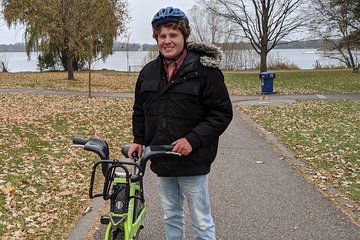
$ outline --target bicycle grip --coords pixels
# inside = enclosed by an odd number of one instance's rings
[[[81,145],[85,145],[89,140],[89,139],[77,137],[73,137],[73,144]]]
[[[174,145],[164,145],[165,151],[172,151],[172,150],[174,147]]]
[[[172,150],[174,147],[174,145],[153,145],[155,146],[150,146],[151,151],[172,151]]]
[[[132,153],[132,157],[135,159],[138,159],[139,158],[138,153],[139,152],[135,151]]]

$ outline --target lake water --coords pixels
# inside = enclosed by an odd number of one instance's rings
[[[323,66],[333,64],[337,65],[340,63],[321,58],[321,54],[317,53],[315,49],[273,49],[269,54],[269,60],[274,59],[281,59],[289,63],[294,63],[302,69],[313,69],[316,61],[319,61]],[[126,52],[114,52],[114,54],[108,57],[104,63],[101,59],[92,65],[92,69],[105,69],[123,71],[127,71],[128,67],[133,71],[139,71],[146,60],[148,52],[144,51],[137,51],[135,52],[129,52],[127,57]],[[38,53],[35,52],[31,53],[31,57],[29,60],[25,52],[0,52],[0,59],[5,59],[10,72],[33,71],[37,71],[37,59]]]

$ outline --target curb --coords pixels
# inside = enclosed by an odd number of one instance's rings
[[[103,208],[104,202],[102,198],[95,198],[92,202],[92,206],[91,206],[89,211],[79,218],[75,225],[70,232],[66,239],[71,240],[76,240],[85,239],[88,234],[93,227],[94,221],[98,220],[98,217],[100,214],[101,209]]]

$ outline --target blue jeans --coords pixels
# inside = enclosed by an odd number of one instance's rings
[[[215,240],[215,226],[211,214],[211,210],[208,191],[208,175],[201,175],[197,176],[175,177],[158,177],[158,184],[159,194],[164,212],[164,218],[166,234],[166,240],[185,240],[185,228],[183,203],[186,198],[192,219],[192,223],[194,234],[196,240]]]

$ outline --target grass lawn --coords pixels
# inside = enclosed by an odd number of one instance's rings
[[[112,157],[119,157],[119,147],[131,141],[131,112],[132,100],[126,99],[75,97],[25,94],[0,94],[0,165],[0,235],[7,239],[46,239],[50,236],[54,239],[61,239],[66,235],[74,223],[91,204],[87,194],[88,188],[89,170],[93,162],[87,160],[92,156],[77,150],[69,150],[72,136],[96,136],[109,140]],[[330,185],[338,189],[342,195],[360,203],[359,186],[360,182],[359,175],[360,101],[304,101],[278,106],[240,106],[239,110],[244,111],[265,128],[274,134],[303,161],[310,167],[307,174],[321,185]],[[344,93],[360,93],[360,75],[351,73],[351,70],[335,70],[297,71],[278,71],[273,87],[279,94]],[[88,73],[75,73],[76,81],[66,81],[66,73],[56,73],[0,73],[0,88],[13,88],[22,87],[87,91]],[[92,72],[92,90],[99,92],[132,92],[138,75],[108,71]],[[225,72],[225,80],[232,95],[257,95],[260,89],[260,81],[256,72]]]
[[[279,94],[310,94],[317,93],[321,94],[330,93],[360,93],[360,74],[354,74],[351,70],[345,69],[339,70],[304,70],[280,71],[276,72],[276,77],[274,81],[274,90]],[[60,89],[84,91],[88,91],[88,72],[75,72],[76,81],[70,81],[66,80],[67,74],[63,72],[50,72],[38,73],[26,72],[24,73],[0,73],[0,88],[27,87],[33,88]],[[133,92],[138,73],[121,73],[113,71],[94,71],[92,74],[92,91],[97,92]],[[224,72],[225,80],[231,95],[258,95],[260,91],[260,82],[257,72]]]
[[[73,136],[89,137],[96,136],[109,140],[112,158],[120,157],[120,147],[132,140],[130,129],[132,100],[125,99],[103,98],[89,99],[85,97],[64,97],[49,95],[14,94],[6,95],[2,94],[0,98],[0,159],[0,232],[1,239],[50,239],[63,239],[74,223],[90,205],[88,191],[90,171],[93,161],[88,161],[93,157],[94,161],[97,160],[95,155],[69,148]]]
[[[282,71],[278,71],[274,80],[274,90],[279,94],[285,95],[286,94],[312,94],[317,93],[321,94],[332,93],[360,93],[360,74],[355,74],[350,70],[342,69],[340,70],[304,70]],[[225,75],[226,82],[230,92],[233,95],[255,95],[259,94],[261,88],[260,86],[261,82],[258,78],[258,72],[226,72]]]
[[[32,88],[55,89],[67,90],[88,91],[88,72],[76,72],[75,75],[76,80],[67,80],[67,72],[32,72],[10,73],[0,73],[0,88]],[[138,74],[136,73],[121,73],[113,71],[93,71],[91,74],[91,83],[92,91],[99,92],[134,92],[135,84]]]

